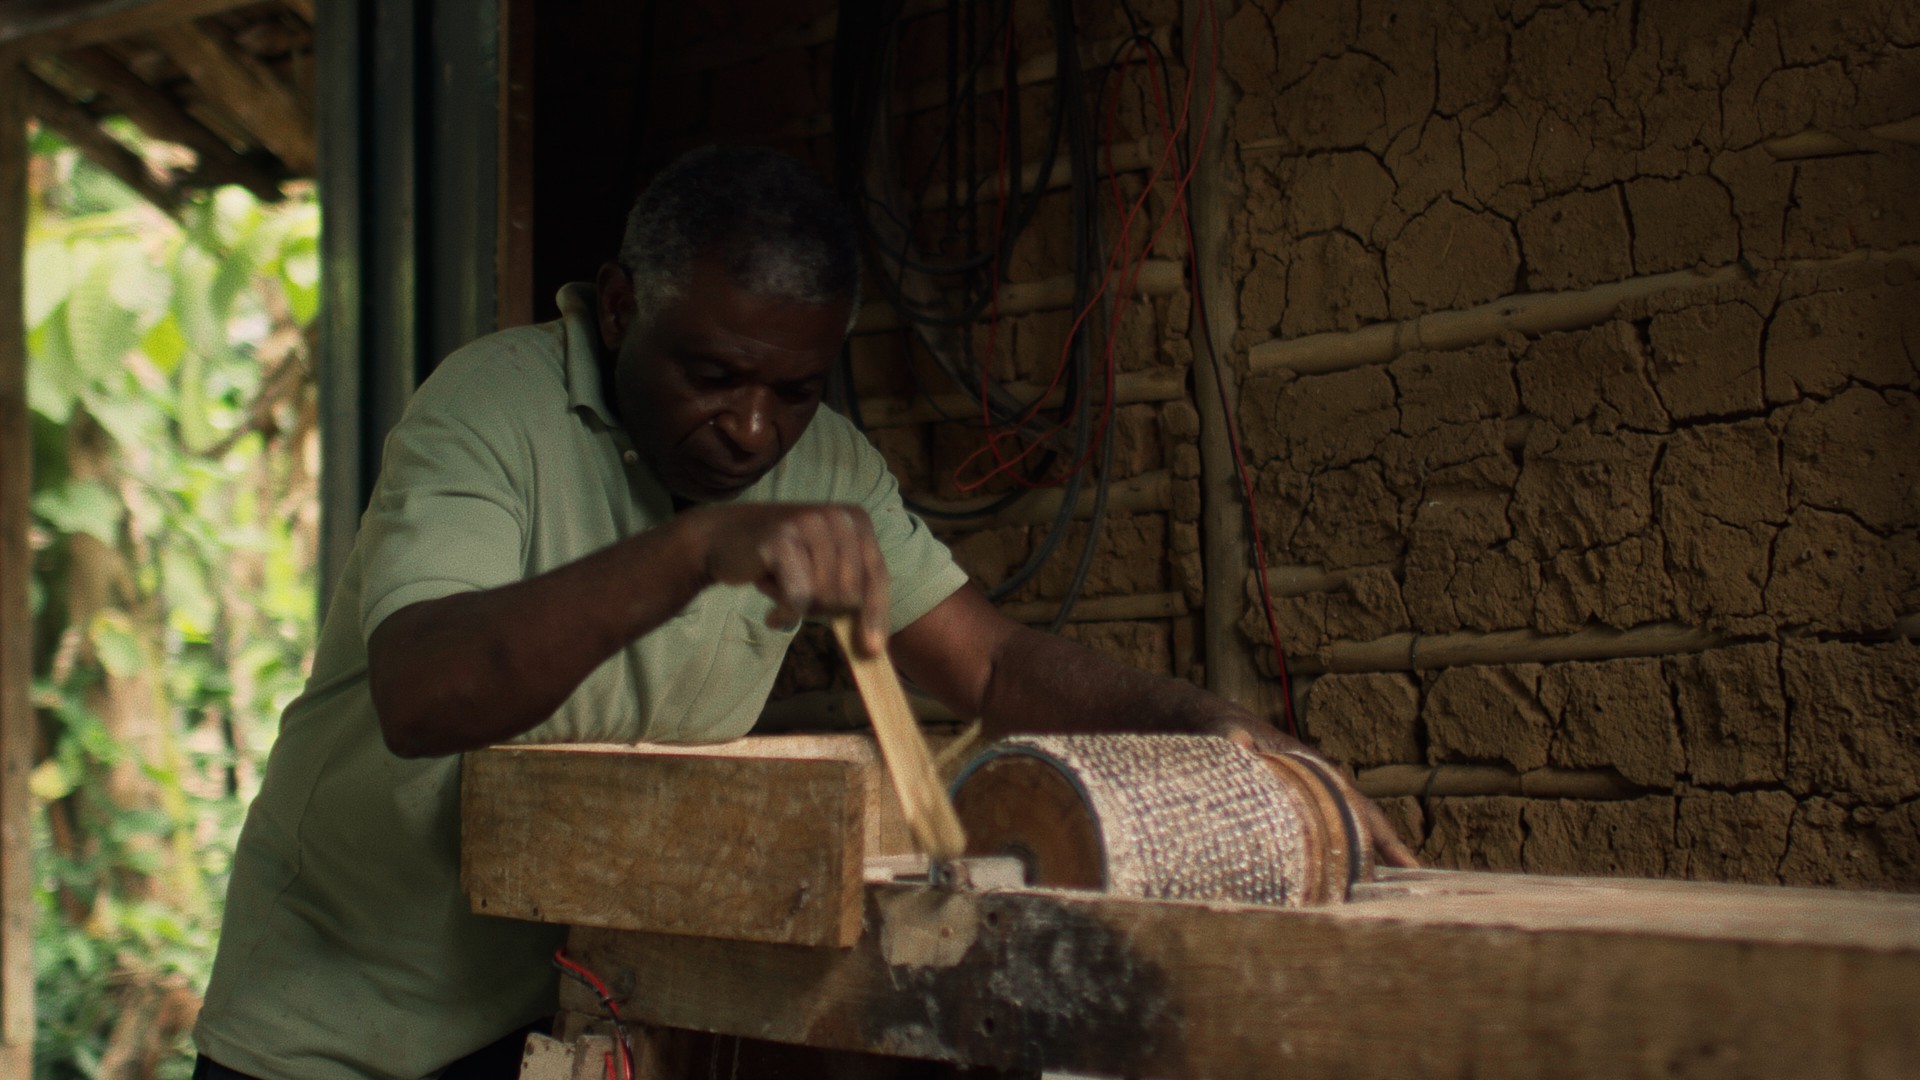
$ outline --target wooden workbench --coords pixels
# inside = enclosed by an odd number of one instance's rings
[[[685,879],[664,882],[709,923],[699,934],[660,932],[662,912],[609,919],[567,889],[611,822],[633,819],[619,803],[640,786],[601,783],[573,810],[555,809],[554,778],[572,767],[645,776],[659,762],[643,752],[578,749],[470,754],[467,814],[468,889],[480,911],[571,911],[570,952],[611,984],[628,1021],[668,1029],[970,1065],[1120,1076],[1245,1077],[1911,1077],[1920,1074],[1920,897],[1655,881],[1576,879],[1433,871],[1388,872],[1345,905],[1304,910],[1115,898],[1089,893],[1029,889],[960,894],[890,877],[905,862],[867,854],[855,892],[859,919],[851,943],[791,944],[792,932],[715,934],[715,903],[687,892]],[[784,775],[818,806],[821,777],[734,745],[711,756],[677,754],[678,792],[651,783],[639,801],[682,800],[682,821],[708,820],[736,835],[740,818],[697,812],[704,800],[739,806],[743,768],[755,772],[753,801],[767,831],[822,828],[819,812],[802,821],[779,815]],[[873,841],[886,831],[866,829],[871,777],[858,751],[848,751],[837,824],[826,832]],[[755,873],[727,864],[747,846],[679,832],[672,845],[706,844],[712,879],[738,894]],[[805,895],[824,886],[794,882],[788,850],[763,882],[767,898]],[[561,1006],[573,1018],[604,1014],[594,996],[567,983]],[[815,938],[852,923],[829,911],[816,918]],[[636,897],[651,890],[644,866],[618,888]],[[527,833],[526,799],[538,801],[546,833]],[[833,855],[842,877],[859,844]],[[712,762],[713,785],[688,760]],[[513,838],[491,823],[520,821]],[[538,774],[542,796],[520,780]]]

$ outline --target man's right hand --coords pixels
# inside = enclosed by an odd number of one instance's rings
[[[858,643],[868,655],[882,654],[888,642],[889,576],[868,514],[856,505],[786,504],[707,505],[684,513],[680,521],[694,535],[705,576],[714,583],[754,585],[774,601],[768,624],[785,627],[805,616],[850,613],[857,615]]]

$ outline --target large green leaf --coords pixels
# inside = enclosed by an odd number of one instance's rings
[[[32,501],[32,512],[62,534],[89,534],[110,546],[118,544],[120,525],[125,515],[125,506],[116,494],[97,480],[70,481],[58,488],[36,494]]]
[[[136,315],[143,332],[167,315],[171,280],[167,267],[171,260],[171,250],[179,245],[177,240],[157,240],[151,237],[130,235],[114,246],[111,270],[108,280],[108,290],[115,303]]]
[[[73,289],[72,254],[64,240],[47,239],[29,244],[26,252],[24,290],[24,315],[28,329],[38,328],[66,299]]]
[[[123,612],[109,609],[96,614],[88,629],[88,637],[102,666],[113,676],[125,678],[138,673],[147,666],[146,650],[131,618]]]
[[[161,373],[171,376],[175,374],[185,353],[189,347],[176,316],[170,312],[153,324],[142,339],[140,347]]]
[[[79,777],[73,775],[56,759],[48,758],[33,769],[29,777],[28,786],[33,795],[41,800],[50,802],[66,797],[78,784]]]
[[[213,283],[221,268],[218,260],[197,244],[184,244],[178,250],[172,266],[173,288],[170,307],[174,318],[189,348],[207,356],[223,354],[227,350],[226,327],[227,307],[217,302]]]
[[[115,251],[95,246],[86,253],[87,270],[69,296],[66,308],[69,339],[74,363],[91,381],[103,381],[119,373],[124,356],[139,341],[139,320],[137,315],[117,303],[112,292]]]
[[[88,394],[87,410],[122,447],[142,447],[151,450],[156,440],[165,435],[165,419],[152,399],[124,395]]]

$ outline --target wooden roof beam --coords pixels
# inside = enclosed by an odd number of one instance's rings
[[[316,162],[314,125],[308,111],[293,90],[259,62],[230,48],[217,32],[203,24],[183,23],[153,31],[151,36],[209,98],[234,115],[260,143],[273,152],[296,176],[313,176]]]
[[[23,72],[21,80],[28,112],[142,197],[176,220],[181,217],[179,191],[157,181],[138,156],[100,129],[95,118],[83,107],[73,102],[35,75]]]
[[[0,0],[0,51],[22,55],[65,50],[147,32],[166,25],[223,12],[258,0]]]
[[[145,81],[102,48],[90,47],[61,57],[80,78],[151,137],[189,147],[198,155],[197,176],[211,183],[235,183],[247,188],[259,199],[273,201],[280,198],[278,181],[257,163],[239,154],[222,138],[193,118],[173,98]]]

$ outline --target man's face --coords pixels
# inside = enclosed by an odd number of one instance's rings
[[[699,504],[729,499],[764,476],[797,441],[814,415],[845,336],[851,298],[816,306],[747,292],[732,282],[716,258],[695,258],[684,294],[651,313],[638,311],[626,273],[611,264],[600,271],[600,326],[603,345],[615,355],[614,404],[634,444],[674,497]]]

